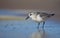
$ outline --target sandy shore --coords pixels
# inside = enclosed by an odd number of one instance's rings
[[[0,20],[24,20],[24,17],[22,16],[0,16]]]

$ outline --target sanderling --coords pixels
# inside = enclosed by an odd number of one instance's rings
[[[50,14],[43,12],[30,12],[26,18],[25,20],[28,20],[26,19],[30,18],[36,22],[38,23],[37,29],[39,30],[39,26],[42,21],[43,24],[42,28],[44,29],[45,21],[52,16],[56,15],[54,14]]]

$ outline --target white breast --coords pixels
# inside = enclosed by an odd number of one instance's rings
[[[33,15],[29,17],[33,18],[31,19],[38,22],[42,22],[43,20],[39,15],[35,16],[37,15]]]
[[[37,15],[37,21],[42,22],[43,21],[42,17],[39,16],[41,15]]]

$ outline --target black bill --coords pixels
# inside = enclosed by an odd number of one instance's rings
[[[29,19],[29,16],[27,16],[25,20]]]

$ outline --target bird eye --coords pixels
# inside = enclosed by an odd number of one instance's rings
[[[32,15],[31,13],[30,16]]]

